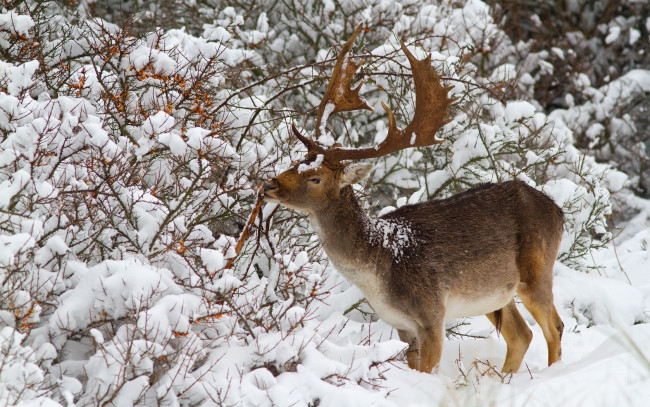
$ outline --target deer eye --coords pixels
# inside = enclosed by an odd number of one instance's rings
[[[319,184],[321,183],[321,179],[319,178],[311,178],[313,179],[309,179],[308,181],[313,183],[315,184]]]

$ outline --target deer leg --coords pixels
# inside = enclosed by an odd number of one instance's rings
[[[526,274],[518,288],[518,294],[524,305],[530,312],[542,329],[548,348],[548,366],[561,358],[561,338],[564,325],[553,303],[552,282],[552,272],[554,257],[546,259],[542,253],[538,251],[531,250],[520,257],[520,270],[525,270]]]
[[[422,325],[418,326],[419,359],[419,371],[427,373],[431,373],[433,369],[437,367],[441,359],[442,347],[444,336],[444,322],[442,318],[438,321],[433,321],[426,325]]]
[[[508,305],[497,311],[486,315],[489,320],[494,324],[504,337],[507,345],[507,352],[505,361],[502,370],[505,373],[512,373],[517,372],[532,339],[532,333],[525,321],[517,309],[513,299]],[[500,321],[497,321],[497,313],[500,313]]]
[[[409,331],[402,330],[398,330],[398,334],[401,341],[406,342],[409,346],[406,352],[406,356],[409,368],[414,369],[418,369],[419,365],[419,348],[417,340],[417,335]]]
[[[546,299],[541,300],[533,293],[528,292],[524,291],[519,294],[522,301],[525,306],[531,313],[542,329],[548,348],[548,366],[560,359],[561,355],[561,338],[564,325],[558,314],[556,309],[552,302],[552,294],[550,294],[550,301]]]

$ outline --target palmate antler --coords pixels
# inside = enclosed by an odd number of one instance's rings
[[[404,130],[398,128],[392,111],[382,102],[382,106],[386,110],[389,120],[389,131],[385,140],[375,147],[361,148],[343,148],[339,147],[325,148],[312,139],[302,135],[293,124],[292,131],[298,139],[306,145],[310,153],[323,154],[326,161],[330,163],[337,163],[343,160],[351,160],[380,157],[410,147],[422,147],[440,143],[445,140],[436,137],[436,132],[452,119],[445,120],[448,107],[456,99],[448,99],[447,94],[454,86],[443,87],[440,82],[440,77],[431,66],[431,54],[422,60],[416,59],[402,42],[401,47],[409,61],[415,85],[416,101],[414,117]],[[351,61],[348,55],[354,40],[363,26],[359,25],[350,38],[344,45],[339,56],[325,94],[318,109],[315,134],[317,139],[325,130],[327,120],[332,113],[362,109],[372,110],[363,98],[359,96],[361,85],[354,89],[350,87],[351,81],[359,66]]]

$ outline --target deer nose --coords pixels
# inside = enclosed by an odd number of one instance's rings
[[[274,190],[278,188],[278,185],[276,179],[273,179],[268,182],[264,182],[263,187],[264,193]]]

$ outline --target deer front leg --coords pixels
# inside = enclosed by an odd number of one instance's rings
[[[419,365],[419,371],[427,373],[431,373],[434,368],[437,368],[441,358],[443,340],[444,338],[444,321],[441,317],[440,320],[432,321],[424,325],[418,326],[418,338],[420,362]]]
[[[401,341],[407,343],[409,346],[406,352],[407,361],[409,368],[414,369],[419,369],[419,345],[417,339],[417,335],[413,332],[408,331],[404,330],[398,330],[398,334]]]

